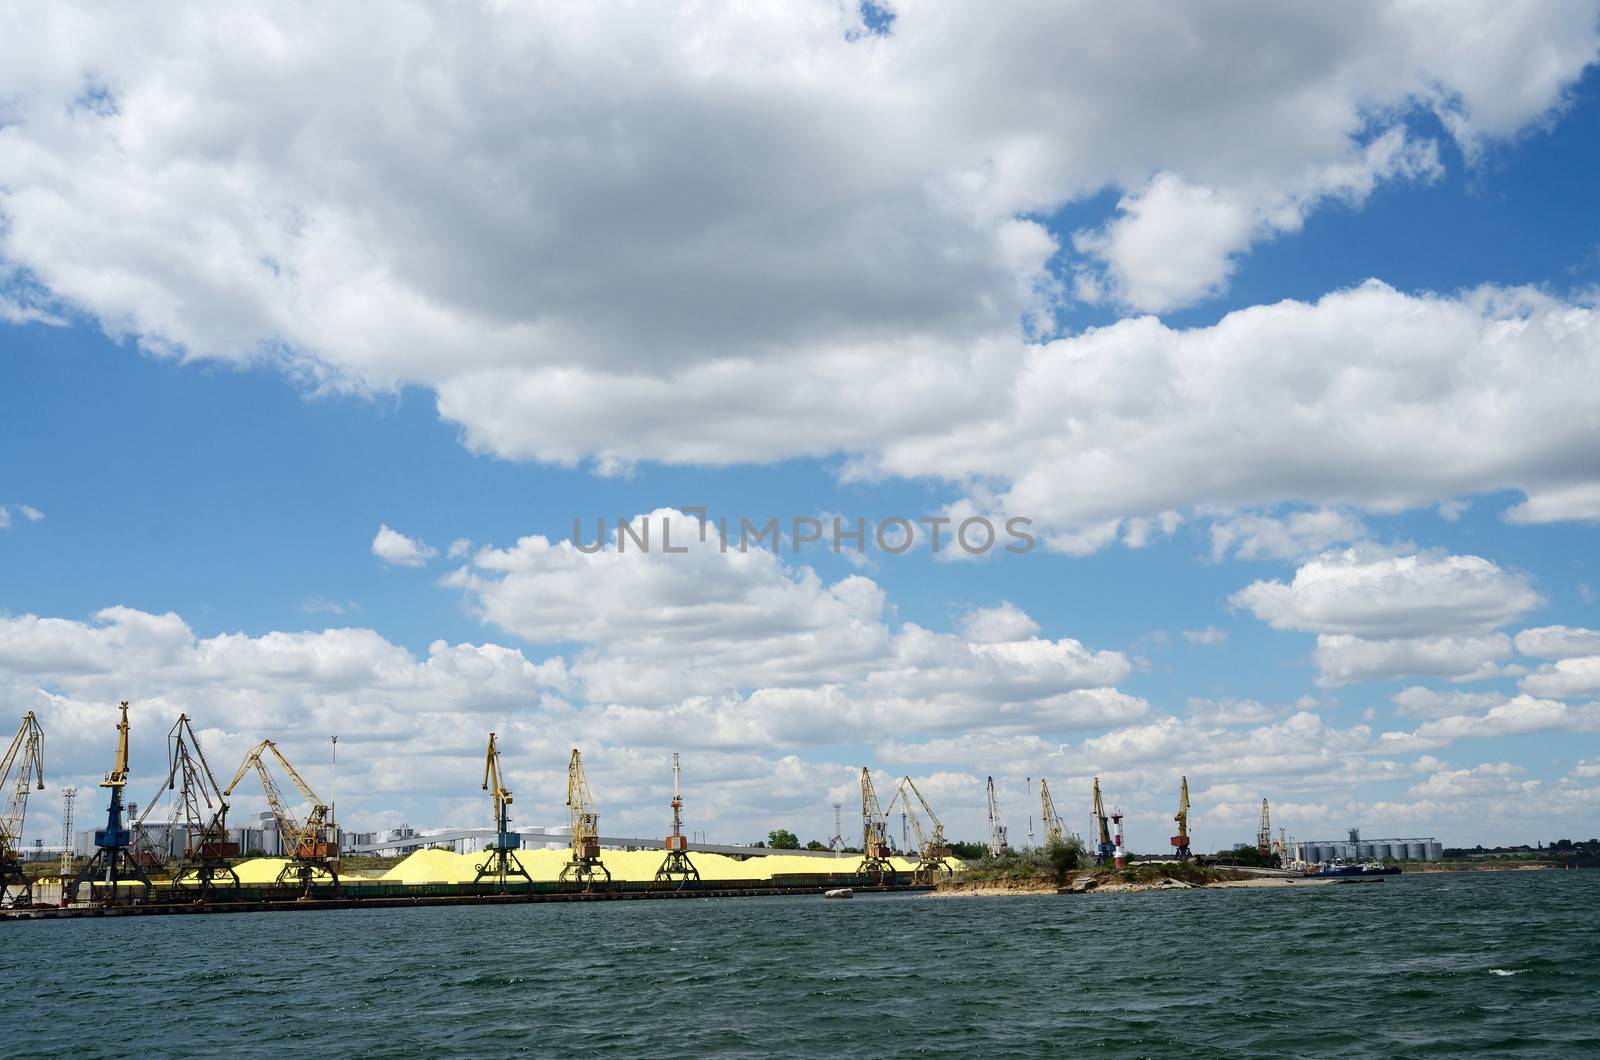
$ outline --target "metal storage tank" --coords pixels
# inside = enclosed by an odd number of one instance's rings
[[[1443,860],[1443,850],[1442,843],[1438,841],[1428,841],[1426,856],[1428,860],[1435,861],[1439,861]]]
[[[1393,857],[1391,844],[1384,842],[1374,842],[1372,845],[1372,858],[1379,860],[1383,860]]]
[[[1408,857],[1413,860],[1424,860],[1427,855],[1427,843],[1420,841],[1415,841],[1407,843]]]

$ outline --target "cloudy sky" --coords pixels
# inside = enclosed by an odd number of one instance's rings
[[[27,837],[58,835],[60,784],[93,785],[110,763],[116,700],[134,701],[133,799],[147,801],[165,772],[164,733],[186,710],[219,773],[268,736],[321,785],[339,735],[339,814],[347,827],[485,825],[480,756],[497,730],[523,825],[560,824],[567,750],[582,746],[608,834],[661,834],[675,750],[684,760],[688,826],[729,842],[781,827],[824,840],[860,766],[914,777],[957,836],[981,836],[985,776],[995,776],[1014,839],[1039,823],[1027,780],[1047,777],[1071,827],[1085,828],[1092,776],[1127,810],[1133,849],[1165,849],[1180,774],[1190,779],[1199,847],[1249,840],[1263,795],[1292,835],[1436,835],[1450,845],[1586,838],[1600,829],[1600,218],[1592,189],[1600,142],[1600,9],[1583,2],[1293,5],[781,4],[175,7],[166,17],[48,3],[0,11],[0,700],[44,722],[50,787],[30,808]],[[794,543],[794,518],[873,524],[930,519],[905,553]],[[1031,519],[1032,551],[933,549],[933,519]],[[679,528],[682,553],[592,548],[598,518]],[[780,551],[722,549],[718,523],[779,518]]]

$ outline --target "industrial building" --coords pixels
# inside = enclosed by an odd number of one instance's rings
[[[1424,861],[1441,861],[1443,856],[1442,843],[1432,837],[1367,839],[1361,838],[1359,829],[1351,829],[1345,840],[1310,841],[1299,844],[1302,860],[1310,864],[1325,863],[1336,859],[1348,862],[1369,860]]]
[[[272,813],[263,811],[251,825],[227,828],[229,841],[237,844],[241,853],[247,856],[282,857],[283,853],[277,822]],[[136,848],[146,848],[165,858],[181,858],[190,835],[184,821],[147,821],[135,829],[134,844]],[[73,853],[79,857],[90,857],[95,849],[95,831],[75,831],[73,838]],[[370,845],[378,840],[380,834],[372,832],[355,833],[340,831],[341,843],[353,846]],[[390,838],[400,838],[395,831],[390,833]],[[420,840],[418,846],[410,849],[420,849],[424,842]]]

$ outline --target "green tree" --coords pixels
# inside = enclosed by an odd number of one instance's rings
[[[1261,853],[1257,847],[1251,844],[1240,844],[1220,856],[1226,862],[1245,866],[1258,867],[1277,867],[1277,860],[1275,856]]]
[[[1044,849],[1045,859],[1059,879],[1075,869],[1080,868],[1086,859],[1082,841],[1075,837],[1048,842]]]
[[[823,851],[828,849],[827,845],[818,840],[813,839],[807,842],[805,846],[807,850],[816,851]]]
[[[785,829],[776,829],[768,833],[768,846],[775,849],[795,850],[800,848],[799,838],[793,833]]]

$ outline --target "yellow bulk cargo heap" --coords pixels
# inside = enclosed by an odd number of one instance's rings
[[[744,861],[725,855],[696,851],[692,857],[704,881],[763,880],[779,875],[853,874],[861,859],[856,854],[835,859],[789,855],[757,856]],[[383,882],[417,884],[442,883],[472,883],[477,875],[477,867],[486,854],[459,854],[433,849],[416,852],[381,876]],[[662,857],[660,850],[607,850],[602,851],[602,861],[615,881],[653,882]],[[555,881],[570,853],[565,849],[522,849],[514,855],[534,881]],[[897,857],[891,860],[897,872],[910,873],[915,867],[915,861]]]
[[[726,855],[695,851],[693,859],[704,881],[767,880],[780,875],[853,875],[861,861],[860,855],[826,858],[786,855],[755,856],[743,861]],[[411,884],[472,884],[478,877],[478,867],[489,855],[484,853],[458,854],[448,850],[426,849],[414,853],[372,882]],[[605,849],[601,858],[615,881],[652,882],[663,858],[659,849],[630,851]],[[571,853],[566,849],[520,849],[513,854],[534,881],[556,882]],[[235,867],[243,886],[274,885],[286,863],[282,858],[255,858],[238,863]],[[896,872],[909,877],[916,866],[915,860],[897,857],[890,859]],[[342,880],[347,885],[359,886],[363,881],[359,877]]]

